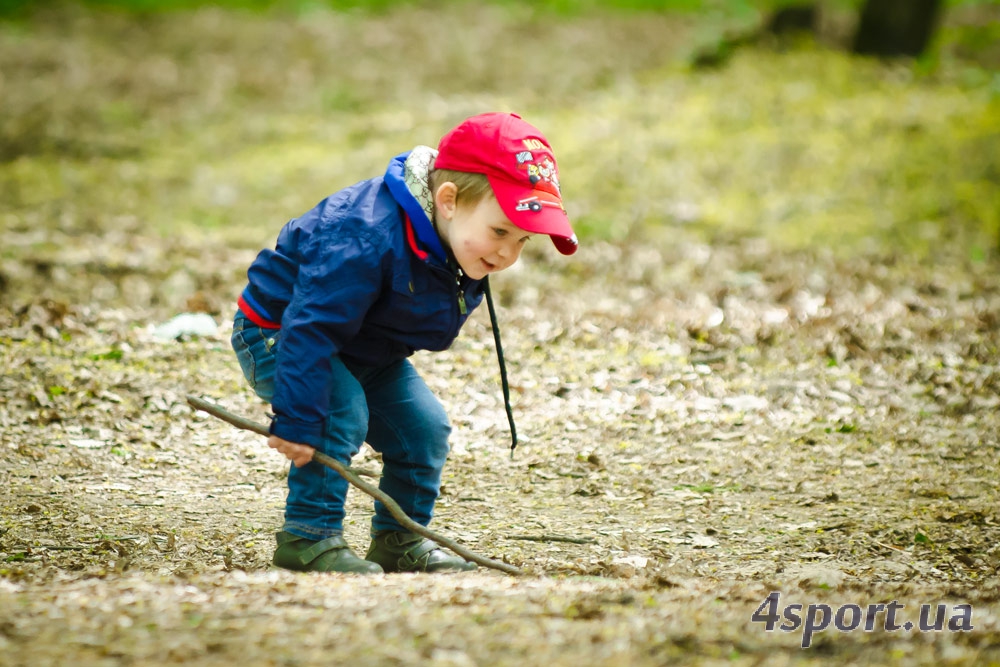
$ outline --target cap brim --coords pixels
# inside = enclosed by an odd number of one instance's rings
[[[571,255],[578,250],[578,242],[562,204],[553,196],[538,196],[538,191],[526,188],[522,185],[489,176],[489,180],[499,205],[511,223],[528,232],[548,235],[559,252],[564,255]],[[519,202],[528,202],[519,206]]]

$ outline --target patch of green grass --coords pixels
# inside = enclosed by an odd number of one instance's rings
[[[245,12],[279,12],[293,14],[321,10],[378,14],[406,7],[431,7],[446,11],[463,4],[479,3],[475,0],[445,0],[433,3],[429,0],[63,0],[62,6],[78,5],[138,14],[147,14],[188,11],[205,7]],[[515,0],[490,0],[489,4],[571,17],[590,13],[609,12],[665,12],[719,15],[752,15],[791,4],[796,4],[795,0]],[[30,0],[0,0],[0,16],[16,16],[31,12],[35,8]],[[858,11],[863,0],[829,0],[829,7],[844,11]],[[987,6],[995,0],[947,0],[946,6],[950,8]]]
[[[416,0],[215,0],[211,2],[204,0],[79,0],[78,4],[90,7],[142,14],[186,11],[208,6],[247,12],[278,11],[288,13],[300,13],[319,9],[377,14],[401,8],[414,6],[435,7],[447,12],[453,7],[474,0],[447,0],[438,3]],[[747,11],[761,5],[773,4],[762,0],[737,0],[723,4],[706,0],[491,0],[491,4],[519,8],[529,8],[534,11],[572,16],[599,11],[690,12],[725,9],[731,11]],[[31,9],[30,0],[0,0],[0,15],[18,15]]]
[[[121,361],[125,353],[120,349],[113,349],[106,352],[91,354],[89,359],[96,361],[108,360],[115,361]]]
[[[674,490],[689,490],[698,493],[706,494],[719,493],[730,491],[740,491],[739,485],[716,485],[709,483],[701,483],[699,484],[678,484],[673,487]]]
[[[692,234],[706,238],[762,236],[778,247],[822,246],[844,254],[876,249],[929,254],[943,244],[959,244],[978,262],[996,255],[1000,224],[1000,74],[940,59],[912,65],[882,63],[808,45],[787,52],[739,51],[724,69],[695,73],[685,66],[698,34],[684,21],[621,16],[621,9],[699,10],[698,20],[718,31],[728,16],[757,11],[770,3],[625,0],[618,2],[453,2],[440,12],[412,2],[310,4],[312,8],[359,6],[394,9],[384,14],[314,12],[308,17],[222,10],[220,6],[255,10],[294,6],[262,0],[243,0],[195,12],[196,0],[108,2],[98,4],[124,9],[172,8],[178,11],[138,21],[127,13],[78,8],[15,29],[0,22],[0,54],[7,91],[0,109],[0,226],[20,239],[6,237],[1,256],[20,254],[50,263],[84,234],[127,229],[191,240],[213,234],[238,247],[268,244],[278,226],[338,188],[383,171],[390,157],[419,143],[432,144],[460,118],[489,109],[516,110],[545,130],[556,149],[568,208],[583,242]],[[431,46],[411,37],[413,24],[433,20],[462,38]],[[582,13],[555,23],[537,16],[537,7],[569,12],[571,5]],[[408,59],[406,70],[373,35],[381,35]],[[516,38],[522,49],[505,48]]]

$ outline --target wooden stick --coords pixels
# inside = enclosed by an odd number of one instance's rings
[[[542,542],[558,542],[576,544],[589,544],[595,541],[593,538],[584,537],[580,538],[550,534],[544,534],[542,535],[511,535],[507,536],[508,539],[515,540],[533,541]]]
[[[521,570],[511,565],[484,557],[470,551],[458,543],[431,530],[413,521],[392,498],[376,487],[362,480],[355,471],[323,453],[316,451],[312,460],[333,469],[354,486],[382,503],[396,520],[407,530],[422,536],[448,548],[466,560],[519,577],[524,574]],[[233,425],[266,436],[270,435],[268,429],[260,424],[236,415],[215,404],[200,398],[189,395],[186,400],[194,408],[204,411]]]

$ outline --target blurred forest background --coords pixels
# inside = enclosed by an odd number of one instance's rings
[[[436,138],[465,116],[491,109],[518,111],[549,133],[559,155],[568,207],[584,241],[669,236],[708,239],[760,236],[782,248],[823,247],[842,254],[866,251],[927,255],[948,248],[975,262],[997,257],[1000,223],[1000,5],[982,0],[942,2],[930,44],[918,58],[877,59],[850,54],[862,3],[839,0],[807,5],[809,25],[773,30],[773,17],[789,4],[762,0],[560,0],[426,3],[398,1],[296,1],[98,0],[79,2],[0,2],[0,213],[0,295],[37,295],[38,279],[65,298],[153,305],[171,299],[144,284],[115,281],[136,270],[166,280],[179,255],[128,241],[138,233],[186,247],[195,264],[206,237],[228,248],[252,248],[269,243],[277,227],[333,190],[382,171],[389,156]]]
[[[0,662],[15,664],[296,664],[579,665],[997,664],[1000,647],[1000,480],[997,476],[1000,387],[1000,4],[983,0],[880,0],[902,13],[928,8],[934,16],[917,47],[881,53],[891,40],[858,29],[870,3],[854,0],[791,3],[763,0],[235,1],[0,1]],[[437,139],[468,115],[490,110],[516,111],[544,130],[558,155],[565,202],[582,242],[579,254],[560,258],[549,243],[530,243],[522,261],[495,281],[521,446],[511,460],[490,328],[480,308],[450,351],[413,358],[454,419],[453,449],[435,528],[535,576],[517,580],[482,571],[459,577],[336,578],[268,571],[284,499],[287,464],[252,436],[189,409],[184,396],[196,392],[259,421],[267,409],[246,386],[228,348],[228,325],[249,264],[286,221],[343,186],[383,172],[391,156]],[[902,600],[912,621],[918,605],[940,600],[975,605],[975,633],[826,632],[805,652],[797,634],[765,632],[749,615],[775,589],[802,603],[861,604]],[[352,495],[346,538],[363,549],[371,503]],[[192,310],[210,319],[198,335],[157,326]],[[377,456],[364,449],[359,464],[377,466]]]

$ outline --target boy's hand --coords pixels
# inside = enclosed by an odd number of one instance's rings
[[[270,435],[268,441],[268,446],[282,453],[297,467],[302,467],[311,461],[315,452],[314,448],[309,446],[291,442],[283,439],[275,435]]]

